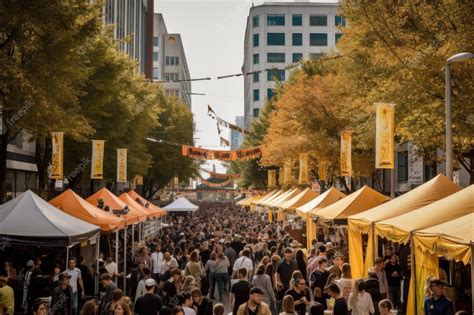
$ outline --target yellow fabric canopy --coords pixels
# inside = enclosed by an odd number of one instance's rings
[[[251,211],[255,211],[256,210],[256,206],[258,202],[262,201],[278,192],[278,190],[273,190],[263,195],[258,198],[255,199],[250,202],[250,207]]]
[[[310,189],[311,188],[307,188],[301,192],[297,195],[290,199],[280,204],[279,207],[286,210],[293,210],[293,211],[298,207],[303,205],[307,203],[318,196],[320,194],[317,192],[315,192]]]
[[[141,196],[136,192],[137,191],[132,190],[127,193],[132,197],[132,198],[140,204],[144,206],[147,211],[152,213],[153,214],[160,214],[160,216],[164,216],[168,213],[165,210],[150,202]]]
[[[368,268],[373,265],[374,247],[374,241],[373,226],[375,222],[392,218],[401,215],[430,204],[434,202],[450,195],[462,189],[440,173],[439,175],[422,185],[394,199],[374,208],[349,217],[348,222],[349,255],[353,276],[358,278],[366,276]],[[363,255],[362,234],[369,234],[369,239],[364,262]]]
[[[125,220],[99,208],[91,204],[82,198],[70,189],[68,189],[53,199],[49,201],[49,203],[67,213],[77,218],[100,227],[102,231],[111,231],[117,229],[122,229],[125,225]]]
[[[277,198],[274,199],[267,204],[267,206],[272,207],[278,208],[282,204],[291,199],[300,193],[301,193],[301,190],[299,188],[295,188],[290,190],[286,193]]]
[[[284,190],[278,190],[263,196],[262,198],[254,202],[252,202],[252,204],[261,205],[265,202],[272,199],[273,198],[282,194],[283,192],[284,194]]]
[[[474,197],[474,185],[452,194],[449,196],[418,209],[396,217],[380,221],[375,223],[375,230],[376,234],[395,242],[407,244],[410,239],[410,232],[416,230],[427,228],[459,217],[473,212],[474,208],[474,204],[472,201]]]
[[[365,185],[365,186],[355,192],[332,204],[316,211],[312,214],[318,215],[323,220],[345,219],[352,215],[359,213],[377,206],[389,200],[390,198]]]
[[[266,206],[271,202],[276,200],[280,197],[285,195],[292,190],[283,191],[285,190],[281,190],[276,193],[268,198],[267,198],[264,200],[258,202],[257,205],[262,206]]]

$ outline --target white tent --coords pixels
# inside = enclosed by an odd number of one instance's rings
[[[169,212],[175,211],[184,212],[189,211],[193,212],[199,209],[200,208],[196,205],[192,203],[185,198],[184,197],[180,197],[170,204],[163,208],[164,209]]]

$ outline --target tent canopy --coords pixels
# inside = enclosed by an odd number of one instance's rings
[[[461,190],[459,186],[455,184],[442,174],[439,175],[422,185],[390,201],[366,211],[349,217],[350,222],[359,226],[359,230],[368,233],[373,222],[384,220],[401,215],[430,204]]]
[[[194,212],[200,208],[196,205],[195,205],[188,200],[184,197],[180,197],[165,207],[163,208],[167,211],[178,211],[182,212],[186,211],[190,211]]]
[[[91,204],[82,198],[70,189],[68,189],[58,196],[48,202],[66,213],[67,213],[79,219],[90,223],[99,226],[102,231],[111,231],[117,229],[121,229],[124,227],[125,223],[124,219],[118,217],[109,212],[107,212]]]
[[[116,196],[114,194],[104,187],[91,196],[85,200],[98,207],[98,200],[101,199],[104,203],[104,207],[108,206],[112,212],[112,210],[122,210],[128,207],[125,203]],[[121,215],[125,220],[127,225],[136,223],[140,221],[145,219],[147,216],[143,217],[143,214],[134,212],[131,207],[129,213],[125,215]]]
[[[239,201],[237,204],[238,205],[246,207],[250,206],[252,202],[257,200],[262,196],[260,195],[254,195]]]
[[[99,227],[76,218],[58,209],[44,200],[33,192],[28,190],[16,198],[0,206],[0,236],[6,239],[12,245],[56,246],[64,247],[76,244],[97,236],[100,232]]]
[[[292,198],[278,205],[280,208],[290,210],[295,210],[296,208],[305,204],[319,195],[319,193],[313,191],[309,188],[307,188]]]
[[[352,215],[359,213],[377,206],[391,199],[390,198],[365,185],[365,186],[355,192],[332,204],[319,210],[314,213],[324,220],[345,219]]]
[[[304,204],[296,209],[298,215],[306,219],[306,215],[311,212],[316,210],[327,206],[347,196],[336,188],[332,187],[326,191],[315,198]]]
[[[262,195],[255,199],[250,202],[251,205],[255,205],[259,203],[260,201],[264,201],[265,199],[270,197],[274,195],[274,194],[278,192],[278,190],[274,190]]]
[[[166,215],[166,211],[152,203],[153,202],[150,202],[137,193],[136,191],[132,190],[127,193],[133,198],[133,199],[142,205],[148,210],[146,211],[152,211],[152,213],[161,213],[162,216]]]
[[[141,213],[143,216],[148,217],[157,217],[161,216],[161,211],[155,211],[149,210],[139,203],[132,198],[129,194],[124,192],[119,197],[120,201],[121,200],[129,206],[129,208],[134,208],[135,213]]]
[[[474,212],[474,184],[449,196],[418,209],[396,217],[375,223],[375,229],[377,234],[396,242],[407,243],[410,238],[410,232],[415,230],[422,229],[446,222],[467,214]],[[471,221],[471,228],[474,227],[473,221]]]
[[[294,188],[281,195],[280,197],[276,198],[271,201],[267,203],[267,206],[272,207],[279,207],[279,205],[289,200],[297,195],[301,192],[301,190],[297,188]]]
[[[259,206],[262,206],[274,199],[280,196],[286,192],[284,190],[280,190],[278,191],[277,191],[273,194],[259,200],[255,203]]]

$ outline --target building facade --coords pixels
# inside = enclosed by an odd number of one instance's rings
[[[231,129],[230,132],[230,146],[231,150],[234,150],[240,147],[244,139],[244,137],[242,133]],[[242,116],[236,116],[235,119],[235,123],[238,127],[243,128],[244,128],[244,117]]]
[[[244,76],[244,84],[245,110],[244,115],[245,127],[249,128],[252,119],[258,116],[266,99],[272,97],[276,79],[284,81],[288,77],[289,71],[284,68],[305,58],[318,58],[334,47],[341,36],[338,26],[345,26],[345,19],[337,15],[338,3],[283,2],[281,3],[265,3],[261,5],[251,7],[247,21],[244,44],[244,58],[243,73],[260,72]]]
[[[152,80],[162,82],[167,96],[174,96],[180,99],[191,109],[191,79],[182,41],[180,34],[168,33],[162,14],[156,13],[154,15],[153,44],[153,57]]]

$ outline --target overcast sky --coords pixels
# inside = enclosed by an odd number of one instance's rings
[[[215,77],[223,75],[240,73],[243,62],[243,48],[247,15],[252,4],[259,5],[265,1],[259,0],[155,0],[155,13],[162,13],[169,33],[177,33],[181,34],[188,66],[192,78],[207,77],[215,78],[210,81],[200,81],[192,83],[192,92],[197,93],[204,93],[206,96],[192,96],[192,109],[196,125],[195,141],[197,145],[215,149],[219,149],[219,137],[216,126],[216,122],[207,116],[207,105],[209,104],[219,116],[230,122],[235,122],[235,116],[242,116],[244,112],[244,83],[242,77],[216,80]],[[226,128],[222,133],[223,137],[230,140],[230,132]],[[217,171],[224,171],[217,163]],[[285,2],[283,1],[273,0],[270,2]],[[224,150],[229,148],[223,146]],[[323,2],[333,2],[333,0]]]

